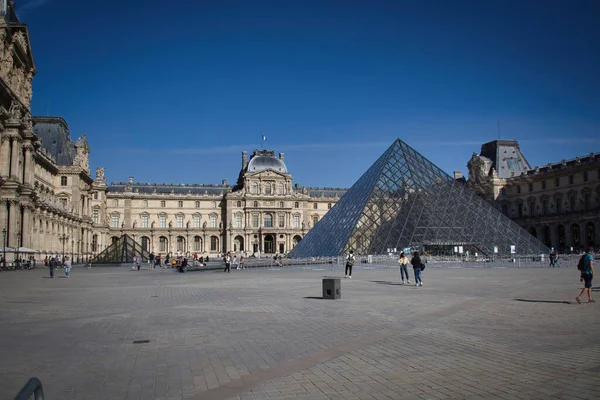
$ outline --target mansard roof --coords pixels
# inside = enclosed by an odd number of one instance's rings
[[[207,184],[187,184],[165,183],[149,183],[111,182],[108,188],[108,193],[122,193],[128,191],[136,193],[152,194],[155,190],[157,194],[169,194],[171,193],[183,195],[189,194],[196,195],[222,195],[227,192],[229,186],[225,185]]]
[[[48,151],[52,158],[56,160],[57,165],[66,166],[72,165],[76,152],[73,141],[71,141],[69,129],[67,122],[62,117],[42,117],[36,116],[32,118],[34,134],[42,141],[42,147]]]
[[[499,178],[509,178],[514,175],[518,175],[530,169],[530,165],[520,149],[517,140],[495,140],[490,142],[483,144],[481,148],[480,156],[485,157],[493,162],[491,168],[494,168]]]
[[[310,197],[341,197],[349,189],[345,188],[339,188],[317,187],[305,187]],[[304,188],[299,187],[301,191]]]

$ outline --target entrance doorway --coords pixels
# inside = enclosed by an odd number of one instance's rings
[[[273,235],[268,234],[270,235],[265,235],[264,242],[264,252],[267,254],[271,254],[275,252],[274,239]]]
[[[283,243],[279,243],[279,253],[282,254],[285,252],[285,244]]]

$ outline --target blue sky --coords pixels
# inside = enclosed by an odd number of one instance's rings
[[[37,69],[32,106],[33,115],[60,115],[68,121],[73,139],[86,132],[92,149],[91,166],[105,166],[108,181],[125,181],[130,175],[143,182],[220,183],[222,178],[233,184],[239,173],[242,149],[250,152],[262,145],[262,135],[268,136],[264,147],[286,153],[286,163],[296,183],[309,186],[349,187],[398,136],[449,173],[465,169],[468,159],[483,143],[497,138],[500,120],[500,139],[517,139],[532,167],[600,151],[600,23],[600,3],[590,0],[511,1],[397,1],[125,0],[117,2],[94,0],[16,0],[19,19],[28,24]]]

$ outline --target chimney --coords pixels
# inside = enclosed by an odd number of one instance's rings
[[[462,178],[462,172],[460,171],[454,171],[454,179],[457,180]]]
[[[279,158],[283,163],[284,159],[284,153],[279,153]]]
[[[222,185],[226,186],[227,184],[227,180],[225,179],[222,180]]]
[[[135,177],[131,176],[129,178],[129,183],[133,183],[134,182],[134,178]]]
[[[247,165],[247,153],[246,151],[242,151],[242,169],[245,169]]]

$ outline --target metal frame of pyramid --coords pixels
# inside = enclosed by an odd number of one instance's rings
[[[290,253],[290,257],[340,256],[352,250],[358,254],[386,254],[392,249],[421,249],[428,246],[466,246],[484,255],[506,255],[511,253],[511,245],[521,255],[547,254],[550,249],[486,201],[478,196],[462,182],[454,179],[399,138],[382,155],[358,180]]]
[[[144,261],[148,260],[150,253],[143,249],[142,245],[126,234],[124,234],[93,259],[92,262],[98,264],[133,263],[133,256],[141,256]]]

